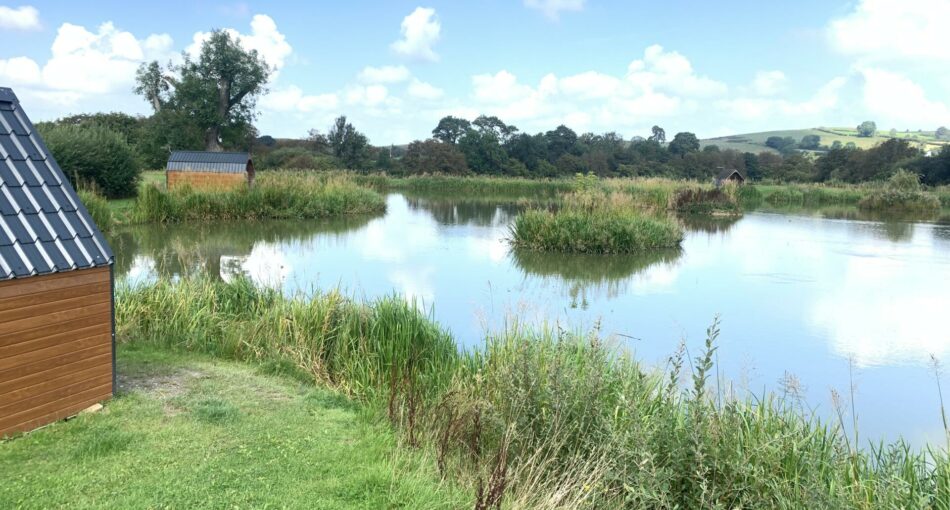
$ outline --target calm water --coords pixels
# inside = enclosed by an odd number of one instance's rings
[[[749,213],[737,220],[689,221],[683,249],[646,256],[571,256],[511,252],[505,241],[509,222],[517,212],[515,205],[389,195],[387,213],[383,217],[346,220],[133,228],[113,235],[118,275],[137,282],[163,274],[206,271],[226,279],[242,273],[262,284],[277,285],[291,293],[338,286],[361,298],[397,293],[434,307],[435,316],[466,346],[478,346],[486,328],[499,328],[513,313],[531,322],[547,321],[574,328],[599,327],[648,363],[662,365],[683,339],[694,356],[700,349],[706,328],[718,313],[722,320],[718,356],[720,374],[739,392],[796,388],[806,406],[830,418],[832,389],[848,397],[852,379],[862,437],[906,438],[917,444],[943,438],[932,355],[950,364],[950,225],[829,218],[822,214]]]

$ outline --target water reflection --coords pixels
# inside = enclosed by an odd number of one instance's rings
[[[733,215],[715,216],[690,214],[680,216],[679,219],[687,230],[695,232],[702,232],[712,234],[720,234],[728,232],[734,225],[742,219],[742,215]]]
[[[436,222],[442,225],[501,226],[506,226],[514,219],[521,207],[514,201],[500,203],[496,201],[487,202],[474,199],[463,199],[444,197],[428,197],[408,196],[405,201],[411,211],[424,211],[432,215]]]
[[[555,285],[563,295],[571,299],[570,307],[575,308],[587,309],[591,300],[603,298],[614,298],[627,292],[633,276],[659,265],[666,266],[674,265],[682,254],[680,249],[654,251],[642,254],[620,255],[567,254],[513,250],[510,255],[515,265],[522,270],[526,278],[539,277],[543,284]],[[660,272],[669,272],[670,267],[660,267]]]
[[[225,222],[200,224],[140,225],[119,229],[108,236],[116,255],[115,270],[117,277],[129,277],[132,281],[160,277],[173,277],[203,273],[227,280],[234,275],[243,274],[260,283],[274,283],[274,279],[281,280],[291,271],[283,261],[283,252],[277,248],[278,244],[310,239],[318,235],[339,236],[347,232],[364,227],[370,221],[371,217],[351,217],[331,220],[242,222]]]

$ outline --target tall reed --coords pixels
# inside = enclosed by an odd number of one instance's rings
[[[840,427],[801,413],[800,408],[768,393],[755,399],[714,398],[710,378],[719,331],[716,323],[707,331],[707,343],[690,363],[681,348],[671,358],[667,371],[647,369],[594,332],[584,333],[546,327],[526,327],[514,319],[505,330],[489,334],[482,348],[469,352],[458,351],[451,336],[425,313],[398,297],[357,304],[336,292],[290,298],[249,284],[186,279],[118,289],[116,315],[119,341],[147,343],[261,362],[339,387],[390,419],[405,434],[407,444],[431,450],[442,473],[475,491],[478,508],[946,508],[950,503],[950,465],[946,452],[936,447],[917,452],[903,443],[875,444],[866,449],[850,448]]]
[[[540,251],[557,251],[577,253],[640,253],[651,250],[678,247],[683,238],[683,230],[676,221],[666,216],[654,216],[640,210],[630,196],[620,193],[605,194],[595,191],[567,194],[561,207],[547,210],[536,209],[523,212],[515,220],[510,229],[510,240],[513,246],[521,249]]]
[[[132,218],[139,223],[250,219],[296,219],[379,213],[385,210],[385,200],[379,193],[356,184],[350,178],[338,175],[326,176],[287,172],[261,173],[253,188],[243,188],[232,190],[197,190],[186,186],[168,191],[152,186],[141,190],[133,205]]]

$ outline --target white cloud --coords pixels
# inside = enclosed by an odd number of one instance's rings
[[[908,125],[940,125],[950,119],[950,108],[946,103],[929,99],[922,87],[910,79],[900,74],[876,68],[864,68],[860,70],[864,79],[863,98],[865,107],[870,114],[877,116],[878,120],[889,124]]]
[[[357,85],[351,87],[346,91],[345,98],[347,104],[369,107],[377,107],[383,105],[389,96],[387,87],[378,84],[365,86]]]
[[[561,12],[570,11],[582,11],[587,0],[524,0],[524,5],[529,8],[535,9],[540,11],[547,17],[553,20],[557,20]]]
[[[481,101],[489,103],[506,103],[524,99],[533,92],[530,86],[518,83],[517,77],[513,74],[506,70],[502,70],[494,74],[480,74],[472,77],[472,81],[475,98]]]
[[[784,117],[788,119],[800,119],[804,117],[819,119],[821,115],[838,106],[842,89],[849,81],[843,77],[836,77],[825,84],[809,98],[801,101],[792,101],[784,99],[757,97],[740,97],[719,100],[715,104],[716,108],[724,114],[742,120],[760,120],[772,117]]]
[[[560,79],[558,83],[559,89],[565,93],[587,99],[607,98],[616,94],[621,85],[621,80],[616,77],[601,73],[590,71]]]
[[[261,107],[265,109],[280,112],[309,112],[321,110],[331,110],[337,107],[339,103],[339,99],[336,94],[329,93],[327,94],[305,95],[299,87],[292,85],[282,89],[273,91],[269,93],[261,99]]]
[[[34,60],[26,57],[16,57],[9,59],[0,59],[0,81],[14,85],[24,84],[25,85],[33,85],[39,83],[42,79],[40,67]]]
[[[661,45],[652,45],[645,50],[643,59],[633,61],[628,67],[627,82],[643,92],[662,90],[684,95],[702,97],[709,97],[725,94],[728,89],[726,84],[695,73],[690,62],[686,57],[675,51],[665,51]]]
[[[407,88],[407,92],[411,97],[424,100],[436,100],[442,98],[444,95],[444,91],[430,84],[414,78]]]
[[[31,6],[21,6],[17,8],[13,8],[5,6],[0,6],[0,29],[25,30],[37,30],[41,28],[38,10]]]
[[[905,1],[883,0],[860,0],[854,10],[845,17],[832,21],[827,31],[832,46],[841,53],[872,61],[905,61],[909,59],[945,62],[950,61],[950,54],[947,50],[946,20],[950,18],[950,3],[945,0],[921,0]]]
[[[370,84],[387,83],[394,83],[406,81],[411,77],[410,71],[404,66],[387,66],[377,67],[367,66],[359,73],[358,78],[361,82]]]
[[[257,14],[252,17],[249,34],[243,34],[232,28],[222,29],[233,37],[239,38],[241,46],[246,50],[256,50],[269,66],[278,71],[284,67],[287,59],[293,51],[291,45],[286,41],[286,37],[279,31],[275,22],[271,17],[263,14]],[[193,35],[192,44],[186,48],[186,52],[192,56],[200,55],[201,45],[211,36],[210,32],[198,32]]]
[[[398,54],[413,59],[429,61],[437,61],[439,57],[434,51],[432,47],[440,38],[441,26],[434,9],[430,8],[417,7],[413,12],[405,17],[401,24],[401,38],[393,43],[390,47]]]
[[[783,90],[787,81],[785,74],[782,71],[774,70],[772,71],[760,71],[756,73],[752,83],[752,89],[754,93],[764,96],[771,96],[777,94]]]
[[[51,58],[42,66],[29,57],[15,57],[0,61],[0,79],[11,84],[31,86],[30,94],[58,105],[71,105],[85,96],[107,94],[130,89],[133,82],[136,68],[143,60],[167,51],[171,45],[171,38],[166,34],[154,34],[141,41],[129,32],[118,30],[111,21],[100,25],[95,33],[82,26],[66,23],[61,25],[51,46]]]

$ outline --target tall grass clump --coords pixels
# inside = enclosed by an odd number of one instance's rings
[[[936,447],[917,452],[901,442],[862,448],[852,442],[843,421],[825,423],[778,396],[767,394],[748,399],[724,396],[714,377],[719,324],[709,327],[705,342],[690,360],[683,345],[671,356],[666,370],[647,369],[593,331],[585,333],[547,327],[527,327],[513,319],[505,330],[489,334],[480,349],[460,353],[451,337],[424,312],[396,297],[358,304],[334,291],[309,297],[285,297],[276,290],[256,288],[245,280],[232,283],[186,279],[118,289],[116,314],[118,341],[150,344],[264,363],[346,390],[400,431],[408,446],[425,450],[443,475],[474,491],[476,508],[947,508],[950,503],[950,465],[946,452]]]
[[[876,191],[861,199],[858,203],[859,208],[869,210],[922,213],[937,212],[941,206],[941,202],[936,196],[922,191],[917,174],[901,169],[891,176],[884,188]]]
[[[95,223],[101,231],[109,231],[115,226],[115,218],[112,211],[106,199],[94,191],[81,189],[77,192],[82,203],[86,208]]]
[[[152,185],[142,190],[133,205],[132,219],[140,223],[250,219],[297,219],[380,213],[385,210],[385,200],[379,193],[356,184],[344,176],[321,177],[287,172],[262,173],[252,188],[243,187],[235,190],[196,190],[186,186],[167,191]]]
[[[540,251],[555,251],[577,253],[635,253],[679,246],[683,236],[683,230],[676,221],[667,217],[650,215],[638,209],[629,196],[619,193],[579,192],[565,196],[563,205],[553,210],[529,210],[518,215],[510,229],[511,245],[521,249]]]
[[[779,185],[757,185],[756,187],[763,201],[771,205],[784,206],[813,207],[835,205],[852,205],[856,204],[869,193],[870,189],[866,187],[852,186],[834,186],[818,184],[783,184]]]

